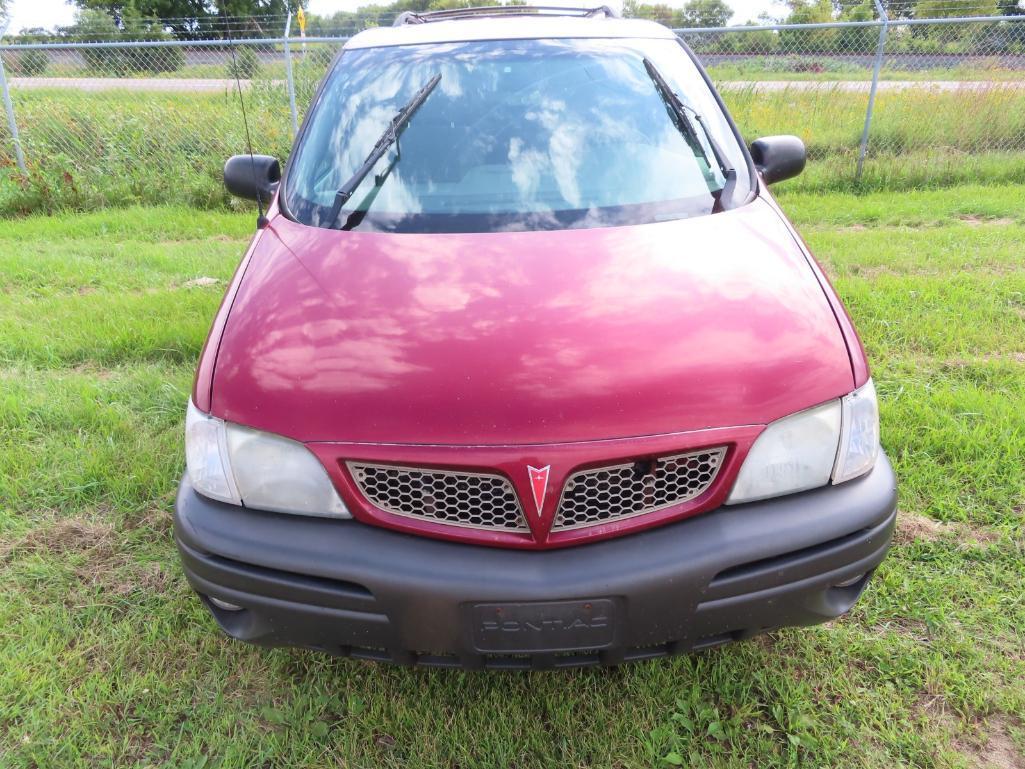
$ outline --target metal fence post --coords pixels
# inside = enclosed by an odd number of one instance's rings
[[[284,33],[284,49],[286,61],[286,75],[291,117],[293,140],[298,132],[298,122],[292,61],[290,51],[289,39],[292,16],[289,10]]]
[[[0,56],[0,90],[2,94],[8,125],[11,135],[18,167],[23,174],[27,174],[27,170],[24,156],[20,141],[13,105],[3,64]],[[9,20],[0,20],[1,25],[0,32],[0,40],[5,35],[9,24]]]
[[[874,106],[885,48],[889,22],[885,9],[880,0],[874,0],[877,11],[879,13],[882,24],[880,28],[879,38],[864,127],[861,139],[855,179],[861,181],[864,162],[867,151]]]

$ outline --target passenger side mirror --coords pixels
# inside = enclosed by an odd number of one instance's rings
[[[271,199],[281,179],[281,170],[279,161],[272,156],[244,154],[230,157],[224,167],[224,184],[229,192],[239,197],[254,200],[260,199],[266,205]]]
[[[805,169],[807,155],[805,145],[800,138],[790,135],[779,135],[757,139],[750,146],[750,151],[757,170],[766,184],[770,184],[797,176]]]

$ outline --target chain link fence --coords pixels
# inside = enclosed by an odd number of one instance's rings
[[[0,44],[5,115],[0,116],[0,211],[48,210],[65,206],[88,208],[107,204],[172,202],[206,205],[228,201],[219,181],[224,158],[245,150],[237,77],[248,114],[254,149],[286,159],[296,130],[319,82],[352,30],[326,30],[298,40],[287,18],[254,25],[234,27],[235,40],[202,38],[212,30],[193,30],[194,40],[66,40]],[[954,182],[984,177],[1025,180],[1025,16],[956,20],[888,20],[884,17],[843,24],[759,26],[677,30],[708,68],[746,138],[792,132],[804,138],[810,154],[809,171],[790,185],[813,189],[910,186]]]
[[[925,20],[887,19],[883,9],[881,18],[856,23],[677,30],[704,62],[746,137],[775,133],[792,133],[801,136],[809,147],[809,172],[800,183],[810,187],[835,187],[853,183],[875,187],[914,186],[988,178],[1025,180],[1025,16]]]
[[[48,42],[5,46],[0,51],[13,116],[0,127],[0,211],[49,209],[59,206],[90,208],[111,203],[150,203],[167,202],[208,205],[227,201],[219,180],[225,158],[245,150],[245,135],[240,112],[240,90],[247,109],[254,148],[287,158],[297,124],[345,38],[305,42],[282,37],[242,40]]]

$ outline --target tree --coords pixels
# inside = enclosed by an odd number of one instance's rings
[[[681,18],[681,14],[665,3],[649,4],[638,3],[633,0],[627,0],[624,4],[623,15],[629,17],[647,19],[655,21],[670,27],[677,26]]]
[[[11,70],[14,74],[24,77],[37,77],[43,75],[49,64],[49,57],[45,50],[30,49],[21,52],[10,60]]]
[[[781,47],[786,53],[804,53],[828,51],[833,50],[836,44],[838,29],[826,29],[808,30],[785,30],[780,33]],[[834,21],[834,8],[832,0],[787,0],[791,11],[785,22],[789,24],[804,24],[827,23]]]
[[[689,0],[682,9],[681,19],[681,26],[690,27],[721,27],[726,26],[733,15],[733,11],[724,0]]]
[[[911,41],[915,52],[928,53],[964,54],[981,42],[983,51],[994,42],[987,33],[991,31],[988,25],[968,24],[970,25],[924,25],[912,30]],[[996,15],[998,11],[997,0],[974,0],[959,7],[953,6],[946,0],[918,0],[914,9],[916,19],[945,18],[961,16],[983,16]]]
[[[878,41],[879,29],[872,27],[846,27],[839,30],[836,42],[837,51],[841,53],[870,53],[874,51]],[[861,0],[857,3],[848,4],[840,13],[840,20],[857,22],[870,21],[874,19],[876,14],[873,0]]]
[[[839,18],[845,18],[853,9],[866,4],[866,0],[832,0],[834,15]],[[867,0],[867,5],[874,8],[873,0]]]
[[[1003,34],[1004,39],[1003,48],[1009,52],[1020,54],[1025,52],[1025,22],[1015,22],[1004,25]],[[1016,16],[1025,14],[1025,0],[1000,0],[999,11],[1002,15]]]
[[[821,23],[827,23],[834,20],[834,7],[833,0],[788,0],[787,4],[790,9],[790,13],[786,20],[787,23],[796,24]]]
[[[88,68],[96,73],[114,76],[123,76],[129,73],[146,71],[155,73],[176,71],[184,65],[184,55],[179,47],[143,47],[132,49],[118,47],[84,48],[82,54]],[[108,42],[120,38],[138,41],[156,41],[167,40],[171,37],[157,20],[141,18],[133,9],[127,9],[119,22],[107,13],[97,10],[82,10],[77,13],[75,25],[62,30],[62,34],[74,36],[78,40]]]
[[[968,3],[960,4],[952,3],[948,0],[919,0],[915,5],[915,17],[924,19],[965,16],[981,16],[998,15],[998,0],[972,0]]]
[[[386,5],[364,5],[353,11],[339,11],[327,16],[308,14],[307,34],[312,36],[323,35],[327,36],[340,34],[351,35],[368,28],[388,24],[399,14],[406,11],[421,12],[436,9],[432,0],[396,0],[396,2]],[[466,1],[466,6],[477,5],[481,3]]]
[[[133,17],[168,20],[166,26],[176,38],[210,37],[211,33],[226,37],[221,17],[225,14],[236,19],[232,23],[232,33],[237,36],[243,33],[247,36],[276,36],[281,34],[280,25],[265,29],[257,17],[272,15],[280,18],[303,3],[293,1],[286,5],[286,0],[72,0],[80,9],[101,11],[111,16],[119,27],[123,26],[124,19]]]

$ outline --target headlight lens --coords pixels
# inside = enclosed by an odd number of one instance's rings
[[[198,411],[190,400],[186,422],[186,455],[190,478],[196,490],[208,497],[256,509],[285,513],[327,517],[347,518],[351,517],[318,459],[302,444],[280,436],[227,423]]]
[[[830,482],[841,483],[862,475],[874,467],[879,451],[879,428],[877,399],[873,383],[870,379],[865,385],[845,397],[784,418],[772,423],[759,435],[746,458],[726,504],[748,502],[802,491],[823,486]]]
[[[874,385],[871,378],[865,385],[842,399],[842,424],[839,449],[833,474],[833,483],[840,483],[862,475],[870,470],[876,462],[880,447],[878,403]]]
[[[841,407],[839,401],[833,401],[773,422],[761,433],[748,453],[729,498],[727,504],[753,501],[823,486],[829,482],[836,457],[841,425]]]
[[[199,411],[190,400],[187,408],[185,441],[186,463],[191,481],[195,489],[205,496],[218,500],[235,504],[241,504],[241,500],[230,469],[224,422]]]
[[[229,424],[226,428],[231,464],[244,506],[271,511],[329,517],[350,517],[320,461],[302,444],[276,435]]]

